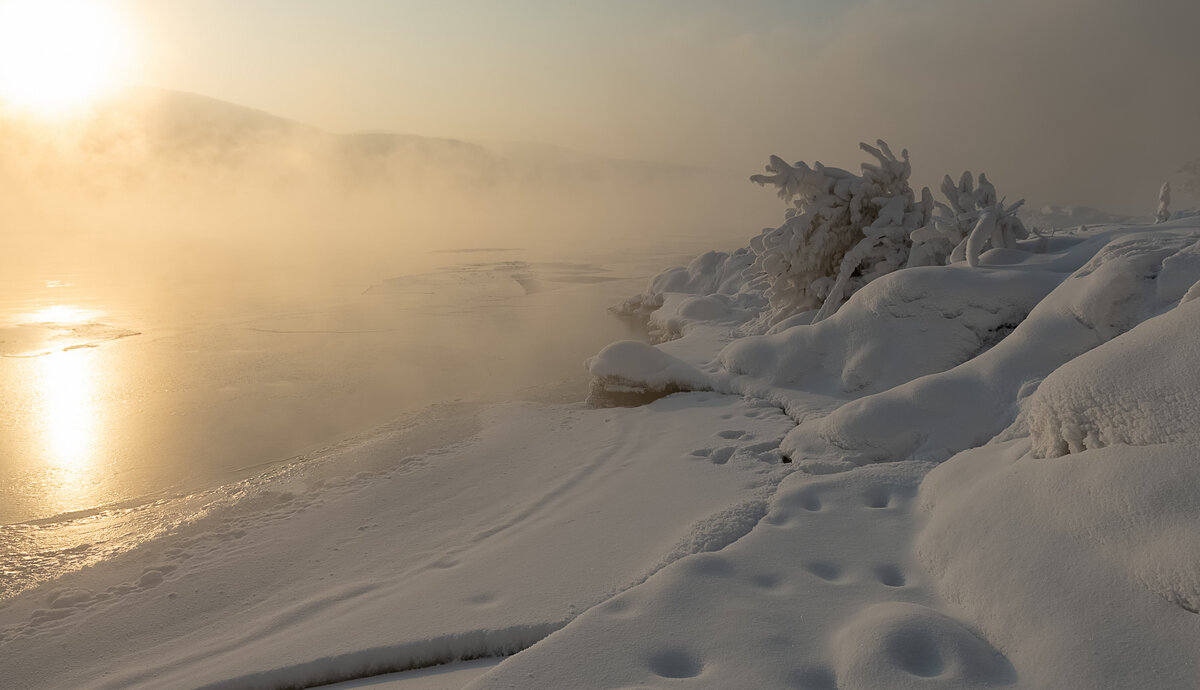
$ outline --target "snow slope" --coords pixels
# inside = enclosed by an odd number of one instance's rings
[[[1110,226],[1055,239],[1030,252],[992,255],[983,269],[935,268],[900,271],[868,285],[827,322],[736,340],[710,362],[689,362],[708,373],[706,387],[775,400],[799,422],[780,449],[807,470],[784,479],[765,519],[748,535],[719,553],[684,559],[629,592],[588,612],[535,647],[501,664],[471,687],[632,687],[673,685],[684,678],[697,687],[873,688],[877,687],[1190,688],[1200,684],[1200,616],[1200,464],[1195,433],[1200,417],[1200,348],[1197,344],[1200,229],[1181,220],[1163,227]],[[682,359],[697,346],[677,347]]]
[[[1185,218],[1154,226],[1106,225],[984,253],[979,265],[897,270],[857,291],[834,316],[811,325],[801,316],[760,335],[745,334],[762,296],[730,270],[745,256],[714,254],[660,276],[622,311],[658,322],[664,343],[615,343],[589,360],[599,397],[639,390],[639,407],[594,408],[513,403],[482,409],[479,433],[439,451],[407,451],[403,433],[388,432],[335,450],[327,467],[366,469],[318,476],[310,468],[255,482],[168,537],[0,603],[0,675],[10,687],[301,687],[472,658],[508,657],[479,676],[449,666],[446,676],[476,688],[652,687],[945,688],[1192,688],[1200,686],[1200,438],[1200,259],[1200,224]],[[405,688],[403,673],[386,682]]]

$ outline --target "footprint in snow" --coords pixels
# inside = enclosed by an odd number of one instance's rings
[[[842,573],[842,568],[838,565],[834,563],[822,561],[815,561],[805,565],[804,568],[814,575],[825,581],[833,581],[839,579]]]
[[[733,447],[723,447],[714,450],[708,457],[710,461],[714,464],[722,465],[727,463],[734,453],[736,449]]]
[[[868,488],[862,495],[863,502],[866,507],[878,509],[890,507],[891,501],[891,492],[889,488],[885,486],[874,486]]]
[[[651,655],[647,660],[650,671],[663,678],[690,678],[700,675],[703,669],[703,664],[699,657],[685,650],[672,648],[668,648],[659,651]]]
[[[877,566],[874,570],[874,574],[881,584],[890,587],[903,587],[906,581],[905,577],[901,569],[896,564],[884,564]]]

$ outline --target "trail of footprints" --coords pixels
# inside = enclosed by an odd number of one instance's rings
[[[824,587],[835,587],[849,594],[844,604],[832,604],[838,611],[835,626],[811,639],[820,647],[836,635],[854,652],[837,657],[812,655],[788,674],[789,686],[814,690],[833,690],[842,683],[862,687],[862,673],[875,673],[882,665],[891,668],[880,676],[915,682],[926,678],[946,684],[1005,680],[1008,672],[1005,658],[967,628],[925,604],[929,598],[923,576],[906,572],[907,539],[902,527],[848,552],[818,534],[832,525],[851,522],[900,525],[908,520],[918,481],[884,471],[867,477],[817,478],[779,494],[770,514],[762,520],[766,530],[749,537],[751,553],[768,548],[796,556],[782,559],[774,569],[763,568],[765,561],[748,561],[738,551],[699,554],[680,561],[679,589],[658,593],[663,600],[691,596],[703,601],[754,601],[745,595],[760,591],[768,608],[794,606],[801,619],[807,605],[819,610],[832,600]],[[721,656],[679,645],[669,636],[639,659],[651,679],[693,679],[722,664]],[[656,621],[662,618],[656,599],[641,601],[636,589],[607,602],[596,609],[599,616]],[[714,434],[714,438],[743,440],[750,435],[734,429]],[[709,457],[721,448],[695,450],[695,456]],[[781,632],[781,643],[799,644]],[[880,644],[899,638],[905,645]]]
[[[895,488],[884,484],[872,484],[858,493],[857,501],[861,509],[870,510],[881,510],[890,508],[907,509],[905,504],[909,497],[896,496]],[[907,583],[903,569],[895,563],[880,563],[870,569],[869,576],[883,585],[889,587],[903,587]],[[803,565],[804,569],[818,578],[827,582],[837,582],[846,579],[846,573],[842,566],[834,562],[819,560],[814,560]],[[808,513],[816,513],[826,509],[817,490],[809,488],[799,491],[789,498],[795,506]],[[791,522],[791,517],[786,514],[780,515],[768,516],[764,522],[777,526],[783,526]]]
[[[747,429],[741,428],[734,422],[739,416],[747,421],[747,427],[750,420],[767,420],[773,417],[785,417],[779,408],[764,402],[758,402],[756,406],[740,415],[732,413],[721,414],[721,419],[730,422],[731,428],[718,431],[711,436],[711,444],[691,451],[690,457],[705,459],[714,464],[723,465],[736,457],[756,462],[775,464],[791,462],[778,450],[783,436],[761,441],[758,435]]]

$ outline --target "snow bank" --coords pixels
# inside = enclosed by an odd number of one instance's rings
[[[1051,457],[1119,444],[1140,445],[1185,441],[1200,442],[1200,339],[1200,303],[1193,300],[1062,366],[1047,377],[1029,401],[1025,417],[1031,431],[1034,453],[1041,457]]]
[[[1171,443],[1148,446],[1114,446],[1050,460],[1033,458],[1025,439],[964,452],[932,471],[921,487],[921,503],[930,518],[917,543],[920,560],[936,581],[939,594],[956,605],[1016,665],[1024,687],[1101,688],[1190,688],[1200,686],[1195,650],[1200,647],[1200,568],[1200,542],[1195,537],[1200,520],[1200,452],[1194,444]]]
[[[1018,403],[1055,369],[1172,306],[1161,298],[1155,281],[1166,260],[1196,242],[1195,229],[1180,233],[1132,232],[1107,241],[1094,257],[1054,289],[1007,338],[981,355],[947,371],[923,377],[878,394],[848,403],[822,420],[800,427],[785,442],[785,452],[835,458],[854,464],[915,458],[944,460],[956,452],[983,444],[1006,428],[1018,416]],[[1080,252],[1086,243],[1071,250]]]
[[[798,422],[778,450],[804,470],[784,479],[761,520],[742,537],[715,554],[685,557],[638,586],[584,614],[534,647],[502,663],[473,687],[657,686],[682,680],[701,687],[937,687],[1192,688],[1200,684],[1200,666],[1195,662],[1200,604],[1200,472],[1200,347],[1195,336],[1200,320],[1200,228],[1182,219],[1156,226],[1114,226],[1036,240],[982,254],[979,265],[901,270],[865,285],[829,320],[733,340],[711,361],[689,360],[717,389],[780,405]],[[714,335],[698,321],[673,345]]]

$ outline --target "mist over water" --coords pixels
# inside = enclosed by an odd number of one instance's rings
[[[495,146],[388,134],[334,135],[270,115],[193,95],[136,90],[66,124],[6,118],[0,161],[0,221],[8,248],[0,260],[0,378],[4,390],[0,466],[0,523],[8,524],[199,490],[367,431],[409,411],[447,400],[529,396],[531,389],[574,381],[584,397],[583,359],[608,341],[638,335],[605,313],[606,307],[641,289],[647,275],[709,247],[737,247],[778,214],[778,202],[737,175],[713,170],[593,157],[565,150],[518,144]]]

